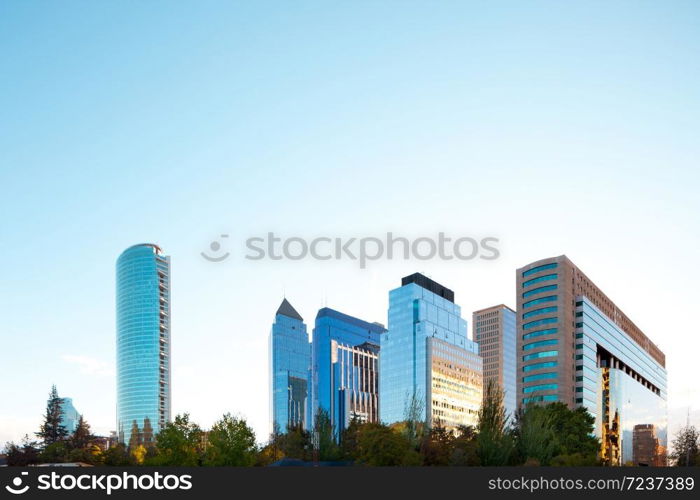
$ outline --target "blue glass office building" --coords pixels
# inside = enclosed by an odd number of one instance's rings
[[[383,325],[367,322],[328,308],[321,308],[317,315],[313,332],[312,355],[312,375],[313,417],[321,409],[328,413],[335,432],[339,434],[349,423],[352,417],[364,422],[379,422],[378,379],[378,356],[381,336],[385,331]]]
[[[417,273],[402,279],[402,286],[389,293],[388,332],[381,336],[380,367],[380,416],[382,422],[391,423],[405,420],[416,406],[424,409],[426,421],[430,424],[437,418],[447,428],[463,424],[475,424],[482,397],[482,361],[478,354],[478,345],[467,337],[467,323],[461,316],[461,308],[454,301],[454,292],[421,274]]]
[[[170,260],[156,244],[139,244],[126,249],[118,258],[116,268],[117,346],[117,430],[120,442],[130,444],[133,437],[140,442],[148,442],[170,421],[171,403],[171,343]],[[138,429],[139,436],[133,436],[131,431]]]
[[[310,429],[311,421],[310,415],[311,409],[310,387],[311,349],[306,326],[301,316],[285,298],[277,310],[271,332],[269,346],[270,362],[271,432],[285,432],[290,427],[301,426],[306,429]]]
[[[67,431],[71,434],[76,430],[80,416],[80,415],[74,406],[71,398],[61,398],[61,411],[62,411],[60,423]]]

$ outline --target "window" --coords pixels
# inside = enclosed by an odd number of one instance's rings
[[[553,312],[557,312],[557,306],[553,306],[551,307],[547,307],[533,310],[522,315],[522,318],[525,319],[536,316],[551,313]]]
[[[533,359],[537,359],[547,357],[554,357],[558,355],[558,351],[557,350],[553,350],[551,351],[544,351],[527,355],[523,356],[523,361],[528,361]]]
[[[550,295],[552,296],[547,296],[536,299],[523,303],[523,308],[526,308],[531,307],[538,304],[543,303],[555,301],[557,300],[557,295]]]
[[[523,404],[527,404],[533,402],[545,402],[543,401],[551,402],[559,400],[557,395],[544,395],[542,396],[537,396],[525,398],[523,398]]]
[[[524,299],[533,295],[546,292],[551,291],[557,290],[558,286],[559,285],[553,284],[555,285],[548,285],[536,288],[523,293],[522,294],[522,298]]]
[[[539,380],[557,378],[557,373],[555,372],[547,372],[545,373],[537,374],[523,377],[522,380],[523,383],[527,383]]]
[[[533,327],[542,325],[547,324],[554,323],[558,322],[558,317],[553,317],[555,318],[548,318],[531,322],[530,322],[523,324],[523,329],[528,329]]]
[[[525,340],[536,337],[547,335],[555,334],[559,331],[558,330],[557,328],[552,328],[548,329],[545,329],[533,332],[523,335],[523,340]]]
[[[523,345],[522,350],[528,350],[535,349],[541,347],[550,345],[554,345],[558,343],[558,339],[549,339],[541,341],[540,341],[527,344]]]
[[[558,278],[558,274],[554,273],[556,274],[552,274],[543,276],[529,280],[526,281],[522,283],[522,288],[525,288],[531,285],[542,282],[547,281],[553,280]]]
[[[536,385],[528,387],[523,388],[523,393],[528,393],[540,391],[555,390],[559,389],[558,388],[558,384],[539,384],[541,385]]]
[[[552,362],[545,362],[537,363],[525,366],[523,366],[522,370],[523,372],[527,372],[539,369],[556,367],[558,362],[554,361],[550,361]]]
[[[529,276],[545,270],[552,269],[556,268],[559,264],[555,262],[555,263],[546,264],[544,265],[538,266],[522,273],[523,278],[524,277]]]

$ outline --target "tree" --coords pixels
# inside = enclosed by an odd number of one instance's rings
[[[369,423],[362,426],[358,435],[357,458],[358,462],[370,466],[405,466],[420,465],[420,457],[405,434],[396,431],[385,425],[374,423]]]
[[[422,438],[420,450],[423,461],[423,465],[430,466],[445,466],[449,465],[454,443],[454,434],[445,428],[440,420],[437,420],[434,425]]]
[[[273,445],[285,458],[293,458],[307,461],[312,459],[312,455],[313,445],[310,433],[304,429],[300,423],[299,425],[289,426],[286,433],[275,435],[276,440]]]
[[[675,462],[676,466],[696,466],[700,465],[700,457],[698,439],[698,431],[693,425],[687,425],[678,431],[672,443],[672,451],[670,456]]]
[[[39,462],[39,456],[38,443],[34,441],[30,441],[28,435],[25,435],[20,445],[18,445],[13,442],[6,443],[5,448],[5,452],[7,456],[7,466],[23,466],[34,465]]]
[[[128,445],[130,449],[135,449],[143,444],[143,436],[138,424],[137,420],[133,420],[130,435],[129,441]]]
[[[44,417],[44,421],[40,427],[40,431],[36,433],[37,437],[41,438],[45,447],[57,442],[62,441],[68,436],[68,432],[62,423],[63,410],[62,409],[63,401],[58,395],[57,390],[55,385],[53,385],[50,392]]]
[[[463,425],[458,427],[452,444],[452,448],[449,465],[454,466],[476,466],[481,465],[477,451],[477,438],[476,429],[472,426]]]
[[[531,403],[517,413],[514,432],[516,449],[522,463],[533,465],[549,465],[557,450],[557,444],[554,432],[552,418],[546,408]]]
[[[509,465],[513,451],[513,442],[507,428],[507,417],[503,402],[504,390],[493,380],[488,380],[482,405],[478,413],[478,423],[477,452],[481,465],[488,466],[500,466]]]
[[[125,466],[134,465],[134,461],[130,456],[126,448],[123,444],[119,443],[113,446],[112,446],[104,453],[103,458],[104,465],[113,466]]]
[[[426,417],[425,412],[425,403],[422,397],[418,393],[414,392],[406,396],[406,400],[404,406],[404,417],[403,430],[406,437],[414,448],[418,449],[423,433],[423,429],[426,427],[425,422]]]
[[[156,437],[156,456],[149,460],[151,465],[178,466],[195,466],[200,465],[202,454],[202,441],[203,433],[199,426],[189,421],[189,414],[185,414],[176,416],[174,421],[166,424],[165,428],[160,431]]]
[[[91,443],[94,438],[89,425],[82,415],[80,415],[76,428],[69,440],[70,446],[74,449],[86,449]]]
[[[233,417],[227,413],[218,421],[214,424],[208,435],[208,445],[205,453],[204,464],[212,466],[251,466],[255,463],[257,450],[254,431],[250,428],[245,420],[241,418]]]
[[[328,413],[324,408],[319,408],[314,421],[314,448],[317,453],[318,460],[323,461],[335,461],[340,459],[341,452],[335,437],[335,432]]]
[[[348,426],[343,431],[340,436],[340,446],[342,458],[346,460],[355,460],[357,457],[358,443],[359,433],[361,428],[364,424],[359,419],[357,415],[353,415]]]

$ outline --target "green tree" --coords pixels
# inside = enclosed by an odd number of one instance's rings
[[[508,421],[503,402],[504,392],[495,380],[489,380],[486,385],[483,402],[478,414],[478,422],[477,453],[482,466],[504,466],[510,463],[513,452],[513,441],[507,427]]]
[[[76,428],[72,435],[70,436],[69,443],[72,449],[87,449],[92,442],[94,438],[91,432],[90,426],[83,416],[84,415],[80,415]]]
[[[5,453],[7,456],[7,466],[25,466],[34,465],[39,462],[39,454],[38,443],[34,441],[30,441],[29,436],[25,435],[19,446],[13,442],[6,443],[5,448]]]
[[[40,463],[63,463],[70,461],[69,457],[70,449],[66,441],[57,441],[44,447],[39,456]]]
[[[50,392],[43,423],[36,434],[42,441],[45,447],[63,440],[68,436],[68,432],[61,422],[63,411],[62,409],[63,401],[58,395],[57,390],[55,385],[53,385]]]
[[[476,466],[480,465],[478,450],[476,429],[472,426],[461,425],[457,428],[453,442],[449,465],[454,466]]]
[[[411,395],[407,394],[404,406],[404,420],[402,428],[405,435],[415,450],[419,447],[423,435],[423,431],[426,427],[425,422],[426,417],[425,412],[425,403],[423,398],[418,393],[414,392]]]
[[[208,444],[204,458],[204,464],[212,466],[251,466],[255,463],[257,450],[254,431],[250,428],[245,420],[241,418],[233,417],[227,413],[218,421],[214,424],[208,435]]]
[[[600,441],[594,437],[594,429],[595,419],[585,408],[581,407],[571,410],[563,402],[555,402],[544,406],[550,417],[552,426],[558,445],[556,455],[579,455],[587,457],[592,461],[589,465],[594,465],[600,448]]]
[[[341,434],[340,439],[340,447],[341,455],[344,460],[349,460],[353,461],[357,459],[359,434],[360,430],[364,424],[359,419],[356,415],[353,415],[348,425]]]
[[[340,447],[336,441],[335,432],[328,413],[324,408],[319,408],[315,417],[313,438],[314,442],[314,450],[317,454],[318,461],[335,461],[340,459],[341,455]]]
[[[104,465],[113,466],[125,466],[134,465],[134,462],[124,445],[119,443],[111,447],[103,454],[103,461]]]
[[[190,422],[189,414],[185,414],[176,416],[173,422],[168,423],[156,436],[156,455],[146,461],[150,465],[173,466],[195,466],[200,465],[202,454],[202,431],[197,424]]]
[[[516,448],[521,463],[544,465],[549,465],[558,448],[551,415],[545,408],[531,403],[519,411],[516,417],[514,433]]]
[[[453,433],[449,431],[443,426],[441,421],[437,420],[432,428],[427,431],[422,439],[420,449],[423,465],[428,466],[445,466],[449,465],[452,454],[455,437]]]
[[[295,426],[289,426],[286,433],[276,435],[276,441],[273,445],[281,452],[284,457],[309,461],[312,460],[313,445],[310,433],[304,429],[300,424]]]
[[[406,435],[382,424],[370,423],[362,426],[358,435],[357,458],[359,463],[370,466],[407,466],[420,465],[421,459]]]
[[[675,462],[676,466],[696,466],[700,465],[700,457],[698,441],[698,431],[693,425],[687,425],[678,431],[672,443],[672,449],[670,457]]]

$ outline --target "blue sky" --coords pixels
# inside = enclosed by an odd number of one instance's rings
[[[699,332],[696,326],[700,205],[698,194],[700,146],[700,6],[695,2],[236,2],[5,2],[0,5],[0,330],[3,376],[0,385],[0,443],[36,430],[52,382],[101,433],[115,428],[114,263],[122,249],[142,241],[158,242],[173,259],[173,411],[188,412],[205,427],[227,410],[248,417],[262,440],[267,430],[267,335],[283,293],[312,326],[316,310],[324,304],[371,321],[386,322],[387,294],[404,275],[420,270],[453,289],[468,321],[473,310],[502,302],[515,305],[515,268],[537,259],[567,253],[668,355],[671,425],[685,421],[687,411],[700,424],[700,395],[695,383]],[[502,257],[494,262],[377,262],[364,271],[347,262],[249,262],[241,258],[243,239],[272,231],[288,236],[431,235],[438,233],[499,236]],[[231,234],[232,258],[216,266],[198,256],[221,233]]]

